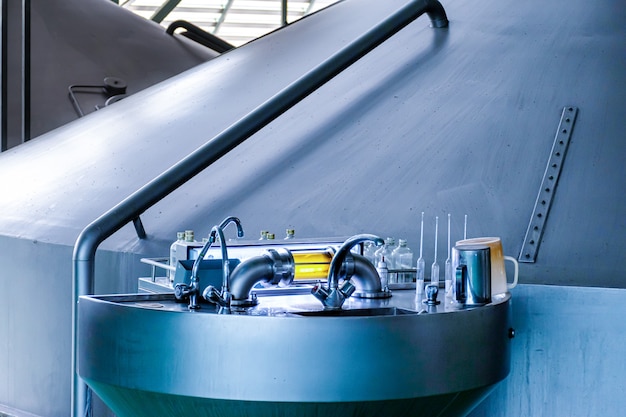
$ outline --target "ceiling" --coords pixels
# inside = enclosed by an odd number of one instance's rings
[[[137,14],[160,23],[165,26],[177,20],[184,20],[194,24],[236,46],[240,45],[257,38],[287,23],[297,20],[306,15],[326,7],[339,0],[165,0],[113,0],[118,2],[121,6]],[[286,13],[282,8],[286,4]]]

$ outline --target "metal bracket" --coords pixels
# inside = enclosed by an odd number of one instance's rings
[[[565,107],[562,113],[559,125],[554,141],[533,211],[518,259],[519,262],[534,263],[536,259],[544,229],[554,196],[562,168],[566,152],[568,148],[578,111],[577,107]]]
[[[147,235],[144,227],[140,217],[138,216],[134,219],[133,220],[133,224],[137,235],[139,239],[146,239]]]

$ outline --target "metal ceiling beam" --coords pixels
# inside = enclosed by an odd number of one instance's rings
[[[288,0],[281,0],[281,26],[286,26],[288,23],[287,19],[288,11]]]
[[[150,18],[152,20],[158,23],[160,23],[171,13],[173,9],[177,7],[181,0],[167,0],[158,8]]]
[[[309,3],[309,4],[304,13],[304,15],[306,15],[310,13],[313,8],[315,4],[316,0],[311,0]]]
[[[222,25],[226,18],[227,13],[229,12],[232,7],[234,0],[228,0],[227,4],[224,7],[221,15],[219,19],[216,23],[213,32],[213,34],[217,34],[218,31],[221,25]]]

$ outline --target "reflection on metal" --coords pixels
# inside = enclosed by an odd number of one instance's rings
[[[70,100],[79,117],[83,117],[85,113],[81,107],[75,93],[105,94],[106,99],[104,105],[105,107],[123,98],[126,94],[127,86],[125,81],[116,77],[106,77],[104,80],[103,85],[72,85],[68,87],[69,95]],[[99,110],[99,106],[96,106],[95,110]]]
[[[211,49],[219,53],[223,53],[235,48],[234,46],[214,35],[205,31],[189,22],[181,20],[177,20],[169,25],[166,31],[168,34],[173,35],[175,30],[179,28],[183,28],[187,31],[182,33],[182,35]]]
[[[519,262],[534,263],[536,259],[547,219],[554,196],[574,126],[578,111],[577,107],[564,107],[558,128],[550,154],[541,185],[531,217],[521,250],[518,258]]]
[[[73,272],[74,282],[72,372],[73,401],[72,416],[79,417],[86,409],[86,387],[77,377],[76,371],[77,319],[76,308],[78,296],[94,294],[95,254],[98,246],[107,238],[236,147],[377,47],[423,14],[428,14],[433,28],[444,28],[448,26],[448,20],[443,6],[436,0],[421,0],[410,2],[320,64],[302,76],[190,154],[91,223],[80,234],[74,247],[73,262]]]

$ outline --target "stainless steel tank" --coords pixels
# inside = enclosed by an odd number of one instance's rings
[[[261,295],[258,307],[234,309],[226,316],[206,303],[200,310],[189,311],[186,304],[176,303],[172,294],[95,297],[82,297],[79,304],[80,328],[80,375],[113,410],[117,416],[224,416],[253,414],[258,417],[354,415],[363,416],[464,416],[508,375],[510,363],[510,295],[502,295],[489,306],[459,310],[442,297],[439,305],[431,307],[415,299],[415,290],[396,290],[391,299],[375,300],[350,299],[342,311],[324,311],[312,295]]]
[[[164,256],[179,230],[193,229],[201,236],[226,215],[237,214],[250,234],[293,227],[299,237],[340,236],[363,232],[407,238],[414,251],[419,243],[419,213],[426,212],[424,259],[433,262],[434,217],[452,213],[452,240],[462,239],[464,214],[468,215],[467,237],[501,236],[505,254],[521,257],[530,225],[544,188],[554,191],[534,262],[520,264],[520,283],[624,287],[620,266],[625,262],[626,201],[618,190],[625,189],[623,119],[626,58],[623,53],[626,15],[610,1],[586,2],[488,1],[477,4],[451,0],[444,3],[452,24],[443,33],[430,28],[426,18],[413,23],[141,216],[148,238],[140,240],[130,224],[102,243],[96,264],[96,293],[134,292],[137,277],[149,272],[137,262],[141,256]],[[0,333],[11,335],[11,343],[1,344],[0,402],[43,415],[66,416],[69,408],[72,279],[71,262],[73,243],[86,225],[229,126],[405,3],[401,1],[347,0],[274,33],[40,137],[0,156],[1,232],[0,240],[5,276],[0,282],[0,313],[9,320],[0,321]],[[545,187],[546,175],[570,107],[576,112],[556,187]],[[39,291],[37,302],[26,303],[15,293],[25,288]],[[445,239],[439,235],[439,254],[445,253]],[[49,398],[40,399],[39,392],[50,393]]]

